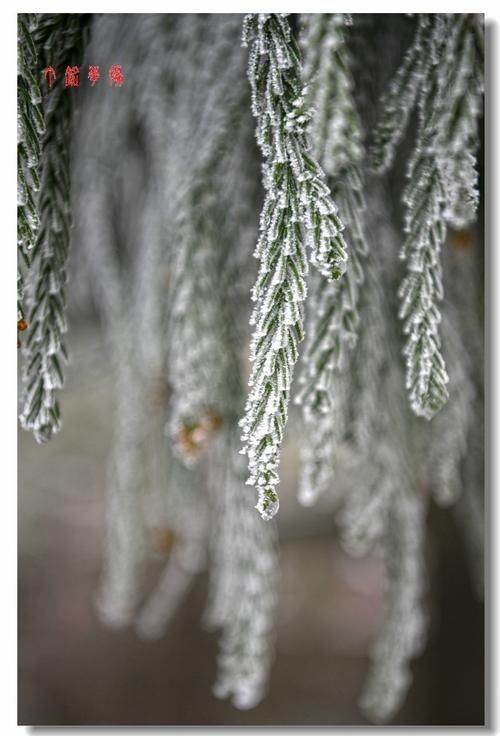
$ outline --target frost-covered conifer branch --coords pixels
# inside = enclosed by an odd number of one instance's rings
[[[208,625],[222,628],[219,650],[217,679],[213,689],[215,695],[220,698],[230,697],[234,706],[240,709],[248,709],[256,706],[264,696],[274,653],[274,612],[276,601],[277,556],[276,552],[277,532],[274,520],[265,525],[247,503],[239,488],[244,482],[244,463],[235,446],[234,438],[236,426],[222,438],[224,446],[214,460],[219,464],[218,487],[212,489],[218,496],[216,511],[220,516],[214,530],[213,565],[211,588],[212,593],[205,620]]]
[[[337,489],[334,482],[338,443],[346,426],[343,420],[345,403],[348,397],[345,392],[343,382],[336,381],[334,376],[329,386],[329,393],[335,396],[335,411],[331,410],[309,415],[309,419],[307,423],[308,431],[303,437],[300,452],[300,462],[298,492],[298,500],[304,506],[313,506],[319,497],[327,494],[332,499],[337,499]]]
[[[307,88],[307,101],[314,110],[309,128],[313,155],[320,163],[328,177],[341,179],[344,171],[354,164],[360,162],[364,156],[363,133],[359,117],[353,97],[354,81],[352,75],[352,59],[346,43],[346,28],[347,20],[345,14],[306,14],[301,16],[302,30],[299,40],[302,49],[304,69],[303,75]]]
[[[418,103],[419,126],[415,150],[408,164],[407,176],[408,182],[402,198],[406,206],[405,229],[407,236],[400,256],[406,260],[406,274],[398,293],[401,302],[399,316],[404,322],[403,331],[407,337],[403,353],[406,360],[406,384],[412,409],[418,415],[430,419],[448,401],[448,377],[441,351],[441,340],[439,332],[440,314],[437,303],[443,298],[441,252],[446,233],[446,227],[443,216],[446,194],[441,165],[443,151],[442,138],[443,108],[446,92],[444,85],[447,75],[438,73],[445,50],[448,25],[446,18],[435,16],[431,32],[430,61]]]
[[[67,359],[63,336],[67,329],[65,300],[66,266],[70,235],[69,190],[69,141],[72,105],[71,93],[63,85],[64,76],[60,75],[47,92],[44,107],[46,131],[43,138],[40,165],[40,193],[38,204],[40,224],[36,243],[32,251],[32,260],[27,293],[29,309],[29,329],[23,351],[23,379],[24,387],[20,420],[23,428],[32,432],[38,442],[46,441],[60,429],[60,415],[57,392],[64,384],[63,366]],[[79,15],[48,15],[39,16],[36,41],[41,50],[40,59],[58,69],[66,68],[68,61],[78,56],[82,33]]]
[[[477,144],[477,121],[481,108],[483,55],[480,22],[474,15],[441,15],[420,15],[415,40],[390,86],[385,101],[386,112],[376,131],[374,147],[372,151],[372,165],[379,173],[386,170],[394,158],[394,147],[400,137],[393,135],[403,127],[416,98],[418,111],[418,128],[416,145],[407,167],[408,183],[402,198],[406,206],[405,225],[406,239],[401,254],[406,263],[407,274],[400,287],[400,316],[404,321],[403,331],[407,337],[404,350],[410,406],[417,415],[430,419],[448,400],[447,375],[441,351],[439,303],[443,297],[441,260],[440,251],[445,239],[447,221],[459,226],[472,221],[477,203],[476,175],[474,169]]]
[[[249,383],[250,391],[242,423],[244,448],[249,460],[249,483],[258,488],[258,511],[268,520],[277,512],[279,504],[277,493],[279,453],[287,418],[287,408],[293,371],[298,355],[298,345],[303,337],[303,304],[306,294],[305,276],[307,271],[306,241],[311,248],[311,261],[325,277],[335,280],[346,270],[347,251],[342,234],[343,227],[319,166],[307,151],[306,126],[311,114],[306,110],[299,52],[286,17],[274,14],[257,14],[245,16],[243,41],[249,48],[248,74],[252,90],[252,110],[257,122],[257,140],[264,158],[263,181],[266,194],[260,221],[260,234],[255,253],[260,261],[259,273],[252,295],[255,305],[250,321],[255,327],[251,345],[252,372]]]
[[[447,143],[449,151],[443,162],[444,176],[446,184],[447,204],[444,213],[445,221],[456,229],[464,228],[475,220],[479,199],[477,165],[476,155],[479,144],[478,133],[478,122],[482,112],[482,98],[484,90],[484,64],[483,31],[479,15],[473,14],[456,14],[451,17],[448,45],[446,51],[446,59],[449,70],[446,92],[449,99],[447,112],[444,122],[443,138]]]
[[[360,177],[354,165],[344,172],[344,178],[334,189],[341,215],[346,224],[346,233],[349,237],[351,262],[350,267],[339,284],[331,284],[323,278],[311,279],[312,293],[309,312],[309,331],[304,359],[306,369],[300,378],[301,390],[296,402],[303,404],[306,420],[309,413],[315,416],[330,409],[332,405],[332,395],[329,389],[333,373],[342,371],[346,366],[348,353],[355,347],[360,317],[358,310],[358,305],[361,286],[363,282],[363,261],[367,252],[367,244],[362,221],[363,212],[365,208]]]
[[[17,80],[18,86],[17,109],[18,134],[17,151],[18,185],[17,220],[18,254],[18,321],[24,320],[24,311],[23,307],[24,287],[23,266],[29,268],[39,222],[36,202],[40,185],[38,171],[41,149],[41,140],[45,130],[45,125],[41,103],[42,98],[36,74],[38,66],[38,54],[32,35],[36,28],[36,14],[18,14],[18,69]]]
[[[333,284],[321,277],[311,280],[312,294],[308,316],[308,336],[304,360],[306,368],[300,378],[301,390],[296,403],[302,403],[308,430],[303,453],[303,470],[298,497],[309,503],[327,487],[327,478],[331,477],[335,438],[340,436],[344,422],[336,411],[340,406],[339,396],[340,386],[336,386],[337,406],[333,406],[332,384],[334,377],[346,368],[348,354],[355,347],[359,322],[358,304],[363,277],[363,261],[368,251],[363,219],[365,207],[360,166],[364,156],[362,127],[353,97],[352,61],[346,43],[344,14],[304,16],[304,30],[301,40],[304,50],[305,69],[308,74],[308,98],[314,110],[311,126],[312,151],[323,167],[336,200],[350,246],[350,266],[341,282]],[[320,457],[331,453],[330,462],[320,463]]]
[[[428,44],[430,25],[429,15],[419,14],[414,39],[380,103],[381,115],[373,133],[372,142],[369,152],[369,161],[371,170],[375,173],[382,174],[390,168],[395,156],[397,147],[405,133],[410,115],[414,107],[423,78],[429,51]]]

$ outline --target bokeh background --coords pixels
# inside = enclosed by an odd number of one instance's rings
[[[271,675],[269,695],[253,711],[241,712],[210,694],[216,667],[217,635],[203,631],[200,621],[206,599],[207,577],[202,573],[161,641],[144,643],[130,630],[116,632],[104,628],[93,609],[104,548],[107,459],[111,441],[113,402],[113,376],[98,323],[73,320],[69,341],[72,358],[64,400],[65,429],[48,444],[40,446],[25,432],[19,434],[19,720],[20,724],[104,725],[341,725],[368,724],[355,705],[368,667],[368,649],[380,622],[383,578],[379,563],[372,558],[354,560],[344,554],[336,542],[331,516],[299,507],[295,499],[297,450],[290,441],[283,455],[282,508],[279,515],[281,572],[277,618],[276,660]],[[481,725],[484,721],[484,607],[473,595],[462,539],[452,514],[432,506],[429,513],[427,560],[430,582],[427,602],[431,616],[428,646],[412,667],[414,682],[394,724]]]

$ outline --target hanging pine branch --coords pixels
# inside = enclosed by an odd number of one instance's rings
[[[18,182],[17,224],[18,252],[17,315],[19,329],[26,329],[23,304],[24,290],[23,268],[29,268],[39,223],[37,208],[37,198],[40,185],[38,172],[41,149],[41,141],[45,128],[41,102],[42,98],[37,78],[38,63],[38,55],[32,35],[36,28],[37,19],[35,14],[18,14],[18,71],[17,80],[18,86],[17,109],[18,131],[17,156]]]
[[[455,228],[460,229],[469,225],[475,220],[479,201],[477,164],[477,150],[479,145],[478,130],[478,121],[482,114],[482,101],[484,90],[484,43],[482,26],[478,14],[458,14],[451,17],[446,57],[449,68],[446,90],[449,97],[448,107],[444,123],[443,138],[447,143],[449,151],[443,162],[444,174],[446,185],[447,203],[444,213],[445,221]]]
[[[333,372],[342,370],[346,361],[346,352],[354,347],[359,317],[357,307],[360,286],[363,279],[362,260],[368,250],[362,219],[365,207],[359,165],[364,155],[361,125],[352,95],[353,83],[350,71],[351,61],[344,37],[345,18],[343,14],[306,16],[303,37],[305,68],[312,76],[308,81],[308,98],[315,111],[311,126],[313,153],[321,163],[328,176],[328,181],[334,193],[350,244],[351,266],[340,283],[332,284],[321,278],[316,279],[310,304],[310,326],[304,361],[307,366],[307,373],[301,376],[302,391],[297,401],[304,404],[306,418],[312,412],[312,424],[317,414],[327,410],[331,403],[328,387]]]
[[[382,174],[390,168],[394,160],[396,150],[406,131],[409,119],[422,83],[425,70],[429,60],[430,17],[425,14],[418,14],[417,25],[414,39],[393,79],[390,83],[387,91],[383,96],[380,102],[380,118],[373,133],[373,142],[369,152],[370,167],[374,173]]]
[[[211,598],[205,619],[208,625],[223,628],[219,648],[217,678],[212,692],[219,698],[230,697],[234,706],[244,710],[255,707],[265,694],[274,653],[274,611],[276,603],[277,561],[276,556],[277,531],[274,520],[265,525],[247,503],[240,487],[244,482],[244,463],[236,451],[234,440],[236,427],[230,427],[220,440],[220,445],[214,464],[218,471],[217,486],[213,488],[218,498],[216,513],[220,515],[214,528],[214,567],[211,579]]]
[[[375,131],[372,158],[373,168],[380,173],[386,170],[394,158],[394,151],[416,99],[419,119],[415,150],[409,161],[407,172],[408,184],[402,197],[406,207],[405,224],[406,239],[401,255],[406,262],[407,274],[400,287],[400,317],[404,322],[403,332],[408,336],[404,349],[410,405],[417,415],[430,419],[448,400],[448,377],[441,351],[439,303],[443,296],[440,252],[446,236],[446,222],[458,225],[470,222],[477,206],[476,176],[474,172],[477,143],[477,123],[483,86],[482,77],[483,62],[481,32],[478,19],[473,15],[421,15],[415,39],[385,97],[386,111]]]
[[[345,40],[345,14],[317,15],[303,16],[304,29],[301,39],[304,50],[304,61],[309,101],[315,111],[311,125],[312,151],[323,167],[336,200],[350,246],[350,267],[340,283],[330,283],[320,276],[311,281],[312,293],[308,318],[308,334],[304,359],[305,369],[299,380],[302,388],[295,401],[302,404],[308,429],[303,452],[299,497],[310,503],[331,484],[335,443],[342,431],[343,420],[339,413],[341,403],[338,385],[333,391],[334,376],[346,369],[349,353],[356,344],[359,321],[358,305],[363,276],[363,261],[368,251],[363,219],[365,207],[360,166],[364,156],[363,133],[353,96],[352,61]]]
[[[245,17],[243,41],[250,48],[248,74],[252,90],[252,111],[257,120],[257,141],[264,157],[263,180],[266,195],[260,222],[260,235],[255,254],[261,266],[251,299],[256,302],[250,321],[255,328],[251,344],[252,373],[249,381],[250,391],[242,423],[244,448],[249,460],[249,484],[258,486],[258,502],[256,507],[264,518],[269,519],[277,512],[279,503],[276,491],[280,448],[287,419],[287,409],[294,366],[298,357],[298,345],[303,337],[303,304],[306,294],[305,276],[308,268],[305,244],[310,244],[312,262],[325,277],[335,280],[346,270],[347,251],[342,235],[343,227],[319,166],[307,151],[306,127],[311,115],[306,109],[302,84],[300,55],[285,16],[257,14]]]
[[[40,167],[41,192],[38,202],[40,225],[33,253],[29,285],[29,330],[23,351],[24,366],[23,375],[24,387],[20,420],[23,428],[32,432],[38,442],[46,441],[60,429],[60,415],[57,392],[64,384],[63,366],[68,358],[62,335],[66,332],[65,298],[66,266],[70,233],[69,192],[69,138],[72,103],[71,92],[63,87],[63,77],[59,75],[47,93],[45,103],[45,132]],[[49,15],[40,16],[36,41],[43,52],[40,60],[56,69],[66,68],[77,57],[82,33],[79,15]]]

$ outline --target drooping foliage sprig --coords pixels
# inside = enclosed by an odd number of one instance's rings
[[[47,441],[61,426],[57,391],[62,388],[64,381],[63,367],[68,358],[62,335],[67,331],[65,294],[66,266],[70,236],[71,219],[69,206],[70,190],[69,170],[71,117],[73,105],[72,89],[64,89],[64,74],[56,72],[56,76],[47,87],[44,100],[45,130],[40,161],[40,192],[37,202],[39,225],[36,242],[32,250],[27,295],[29,309],[27,338],[23,346],[23,379],[24,387],[20,420],[24,429],[31,431],[38,442]],[[42,14],[38,19],[36,34],[32,40],[39,50],[39,59],[43,66],[37,73],[50,66],[55,70],[62,70],[78,61],[82,42],[82,18],[76,14]]]
[[[18,14],[18,88],[17,109],[18,131],[17,154],[18,185],[17,222],[18,252],[18,294],[17,317],[18,321],[25,321],[23,304],[24,290],[24,278],[23,269],[29,268],[39,222],[36,201],[40,187],[38,171],[41,149],[41,140],[45,130],[45,125],[42,108],[42,98],[38,78],[38,54],[32,35],[36,27],[37,18],[35,14]]]
[[[385,111],[375,132],[372,153],[373,169],[379,173],[387,169],[394,157],[395,148],[401,137],[415,101],[418,113],[418,128],[414,151],[408,162],[407,173],[408,183],[403,194],[406,238],[400,255],[406,261],[406,274],[399,289],[400,311],[406,342],[404,349],[407,388],[411,407],[417,415],[430,419],[442,408],[448,399],[448,378],[441,349],[439,302],[443,299],[441,249],[446,237],[446,223],[463,226],[474,219],[478,200],[475,171],[475,154],[478,144],[477,124],[481,109],[483,62],[482,33],[478,17],[472,14],[438,15],[421,14],[415,40],[389,89]]]
[[[343,226],[319,166],[308,150],[306,130],[310,115],[307,108],[303,86],[300,53],[286,17],[275,14],[254,14],[245,17],[243,41],[249,48],[248,74],[252,90],[252,110],[257,122],[257,141],[264,159],[263,174],[265,198],[260,221],[260,234],[255,253],[260,262],[259,274],[251,296],[255,304],[251,319],[254,330],[251,345],[252,374],[249,381],[250,391],[242,423],[244,448],[249,460],[249,484],[258,486],[258,509],[265,520],[270,518],[278,511],[279,502],[276,490],[280,449],[287,418],[287,409],[294,366],[298,357],[298,346],[303,337],[304,314],[303,305],[306,295],[305,276],[309,267],[305,244],[310,246],[312,263],[327,279],[336,280],[345,272],[347,257],[346,245],[342,235]]]
[[[235,427],[229,427],[217,441],[218,445],[211,461],[210,487],[214,498],[213,555],[211,578],[212,595],[205,616],[205,623],[210,627],[220,627],[222,631],[219,648],[217,677],[213,690],[216,697],[229,698],[238,709],[252,709],[260,702],[266,692],[270,670],[274,656],[274,612],[276,604],[277,560],[277,531],[274,520],[265,524],[249,505],[241,490],[245,475],[244,459],[238,454],[234,437]]]
[[[344,14],[316,14],[302,16],[301,43],[304,55],[304,70],[309,102],[315,111],[310,129],[313,152],[324,170],[338,206],[350,247],[350,266],[340,283],[330,283],[321,275],[314,275],[310,284],[312,293],[309,301],[308,326],[303,372],[299,379],[301,390],[295,401],[303,406],[304,418],[308,428],[303,451],[299,498],[310,504],[326,487],[332,476],[335,439],[343,426],[339,410],[341,401],[340,386],[334,385],[335,375],[346,369],[348,352],[355,348],[360,318],[358,304],[363,281],[363,262],[369,249],[363,219],[365,208],[361,167],[364,157],[363,132],[353,95],[352,61],[346,41],[346,25],[349,20]]]

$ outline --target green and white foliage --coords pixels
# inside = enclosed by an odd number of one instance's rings
[[[305,368],[299,380],[301,389],[296,401],[304,406],[305,419],[314,422],[318,415],[332,407],[332,393],[329,388],[333,373],[345,371],[349,352],[355,347],[360,318],[358,304],[363,281],[363,261],[367,252],[367,244],[361,219],[365,208],[359,171],[354,167],[345,172],[345,179],[340,182],[332,182],[332,188],[335,193],[341,215],[346,224],[346,232],[350,245],[350,261],[349,268],[341,282],[335,285],[322,278],[311,279],[311,294],[308,313],[308,334],[304,358]]]
[[[350,247],[350,266],[341,282],[332,283],[319,276],[311,280],[311,294],[308,316],[308,335],[304,359],[305,368],[299,380],[301,390],[295,401],[303,405],[304,416],[308,429],[304,447],[299,498],[308,503],[325,490],[331,478],[335,441],[342,433],[343,420],[338,411],[342,384],[334,384],[336,375],[346,370],[349,352],[355,348],[360,318],[358,305],[363,279],[363,261],[369,251],[363,221],[365,206],[360,168],[364,155],[362,127],[353,97],[354,82],[350,71],[352,62],[345,38],[346,19],[344,14],[316,14],[302,16],[303,31],[300,39],[304,50],[304,69],[309,101],[314,111],[311,124],[312,152],[322,165],[338,206]]]
[[[234,706],[240,709],[248,709],[256,706],[265,694],[274,653],[274,613],[276,601],[277,566],[277,532],[274,521],[265,524],[248,504],[242,489],[245,471],[243,458],[238,453],[234,439],[236,426],[218,440],[222,445],[212,464],[211,488],[216,497],[213,511],[215,519],[212,541],[212,566],[209,604],[205,616],[205,623],[208,627],[222,628],[219,650],[217,678],[213,690],[218,698],[230,697]]]
[[[17,83],[18,87],[17,106],[17,158],[18,180],[17,215],[18,261],[18,320],[24,318],[23,300],[24,294],[24,286],[23,269],[29,268],[39,223],[37,201],[40,184],[38,171],[41,151],[41,142],[45,129],[42,107],[42,98],[37,76],[39,63],[36,45],[32,36],[36,28],[37,19],[35,14],[18,14],[18,62]]]
[[[403,195],[406,238],[400,255],[406,262],[406,275],[400,287],[400,317],[404,322],[403,331],[407,336],[404,350],[410,404],[416,415],[431,419],[448,401],[448,377],[441,351],[439,303],[443,298],[441,249],[445,239],[447,222],[461,227],[472,220],[477,206],[477,177],[474,173],[478,118],[483,87],[482,74],[483,61],[481,31],[478,19],[473,15],[420,15],[415,40],[390,86],[385,105],[386,113],[375,132],[372,159],[374,170],[383,172],[394,159],[394,150],[415,101],[418,112],[418,127],[414,151],[408,163],[407,173],[408,183]]]
[[[277,512],[279,503],[275,485],[279,482],[278,471],[280,448],[287,419],[288,404],[294,367],[298,357],[298,346],[303,337],[304,312],[303,305],[306,295],[305,278],[308,266],[306,244],[310,246],[312,263],[328,279],[337,280],[346,269],[347,253],[342,233],[343,227],[318,164],[308,151],[306,129],[310,116],[304,94],[300,56],[287,19],[281,15],[254,14],[245,17],[243,41],[249,48],[248,74],[252,90],[252,110],[257,122],[257,141],[263,156],[263,179],[265,198],[260,221],[260,234],[255,253],[260,262],[259,273],[252,294],[255,305],[251,318],[254,327],[250,355],[253,366],[249,382],[250,390],[242,422],[244,449],[249,461],[249,484],[258,486],[257,508],[266,520]]]
[[[23,428],[32,432],[38,442],[47,441],[61,427],[57,393],[64,383],[63,365],[68,360],[63,338],[67,329],[65,296],[66,266],[69,245],[71,220],[69,207],[70,189],[69,177],[70,133],[72,105],[71,92],[63,87],[64,76],[58,75],[51,89],[46,92],[44,104],[45,132],[43,138],[39,170],[40,194],[37,201],[39,225],[36,242],[32,250],[27,296],[29,330],[23,346],[23,380],[24,386],[20,419]],[[35,42],[40,50],[39,61],[60,70],[79,57],[82,32],[79,15],[61,14],[42,14],[38,19]]]

